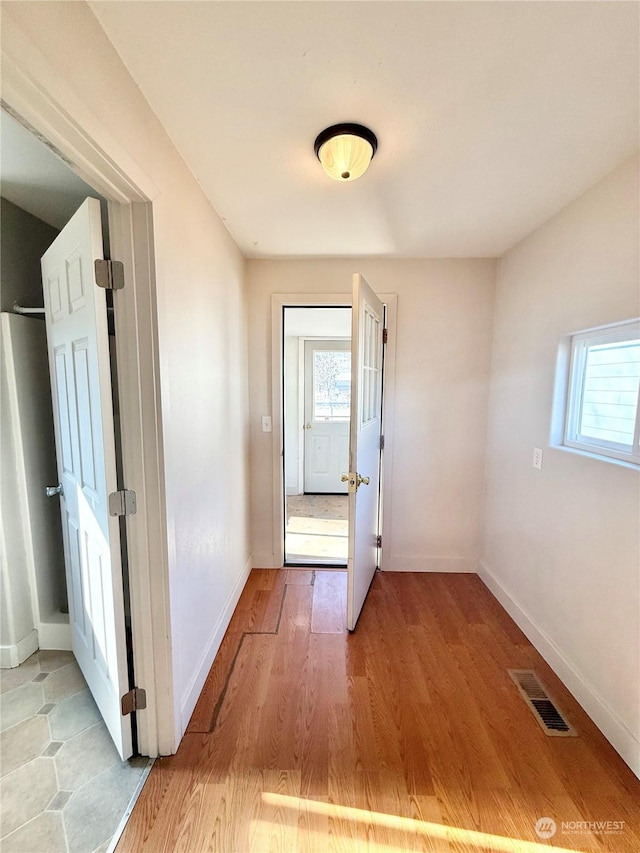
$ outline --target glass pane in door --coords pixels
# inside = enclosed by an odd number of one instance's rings
[[[350,416],[351,382],[351,355],[349,351],[315,350],[313,356],[313,421],[332,422],[348,421]]]

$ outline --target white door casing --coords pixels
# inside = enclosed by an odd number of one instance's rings
[[[282,377],[283,349],[283,309],[287,307],[335,307],[339,306],[352,307],[352,292],[337,293],[328,291],[300,293],[291,292],[271,294],[271,408],[273,419],[271,458],[272,552],[254,554],[254,565],[281,568],[284,560],[284,467],[282,463],[284,447],[283,406],[284,393]],[[388,339],[384,352],[384,423],[383,430],[385,437],[384,470],[382,481],[380,511],[384,548],[379,551],[380,566],[384,571],[386,558],[393,548],[392,510],[393,496],[391,489],[393,478],[394,403],[395,395],[395,355],[398,296],[393,293],[384,293],[379,295],[384,304]]]
[[[380,439],[382,431],[382,378],[384,311],[383,304],[361,275],[353,275],[351,418],[349,468],[351,475],[364,478],[364,482],[349,485],[349,545],[347,599],[347,626],[350,631],[354,630],[377,566],[378,554],[377,536],[378,532],[380,469]]]
[[[317,400],[318,382],[316,358],[326,355],[330,357],[332,353],[350,354],[350,341],[338,341],[306,340],[304,346],[304,423],[303,428],[304,454],[304,493],[347,493],[347,485],[341,481],[341,474],[347,469],[349,457],[349,412],[344,410],[348,404],[344,405],[341,412],[332,414],[329,406]]]
[[[100,203],[91,197],[85,201],[41,259],[59,481],[63,490],[60,499],[73,652],[122,759],[132,755],[131,718],[121,716],[120,698],[128,689],[123,587],[118,517],[109,516],[108,495],[117,490],[111,380],[105,292],[95,285],[94,260],[103,257]]]

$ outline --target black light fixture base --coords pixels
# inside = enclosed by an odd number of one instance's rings
[[[318,159],[321,146],[334,137],[347,134],[357,136],[369,142],[372,148],[372,159],[376,152],[378,144],[377,136],[368,128],[362,125],[355,123],[340,123],[327,128],[319,133],[314,144],[314,150]]]

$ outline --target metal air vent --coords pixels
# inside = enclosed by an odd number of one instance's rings
[[[556,702],[552,699],[534,671],[530,670],[514,670],[509,669],[508,673],[516,685],[523,698],[530,708],[535,718],[545,733],[550,736],[578,737],[578,733],[575,729],[566,719]]]

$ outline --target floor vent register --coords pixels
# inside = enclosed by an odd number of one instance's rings
[[[550,736],[577,737],[578,733],[575,729],[567,720],[555,701],[551,697],[533,670],[515,670],[509,669],[508,672],[518,689],[521,695],[530,708],[537,721],[545,733]]]

